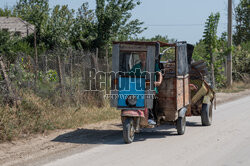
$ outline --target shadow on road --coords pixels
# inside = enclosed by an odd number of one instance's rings
[[[186,124],[186,126],[191,127],[202,127],[201,123],[193,122],[191,122],[187,121]]]
[[[122,137],[123,137],[122,131],[122,127],[118,127],[121,129],[114,130],[110,130],[92,129],[78,129],[72,132],[69,132],[58,136],[54,139],[51,141],[56,142],[70,143],[79,144],[102,144],[115,145],[119,145],[124,144]],[[175,128],[173,131],[173,126],[164,125],[159,127],[150,129],[142,129],[140,133],[136,134],[134,142],[144,141],[148,139],[165,138],[168,136],[176,136],[177,134]]]

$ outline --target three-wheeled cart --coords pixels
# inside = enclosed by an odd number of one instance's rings
[[[121,111],[121,116],[123,127],[123,136],[125,143],[131,143],[134,139],[135,133],[140,131],[140,128],[154,127],[148,123],[149,112],[153,112],[154,117],[157,123],[156,126],[166,123],[172,123],[176,125],[178,135],[184,134],[186,125],[186,116],[194,115],[191,108],[196,109],[196,113],[200,111],[200,115],[202,115],[204,124],[208,124],[211,113],[210,109],[213,101],[214,93],[208,85],[202,79],[202,85],[206,86],[206,93],[200,93],[201,86],[192,84],[190,79],[191,63],[189,63],[190,59],[188,55],[188,46],[186,42],[177,42],[172,44],[160,42],[138,42],[130,41],[126,42],[113,42],[112,62],[111,85],[111,106],[115,107]],[[160,53],[163,48],[172,49],[174,59],[161,63],[161,56],[164,55]],[[156,88],[154,83],[157,79],[159,72],[156,68],[160,68],[164,78],[162,84]],[[138,71],[139,75],[130,73],[134,72],[135,66],[144,71]],[[191,92],[190,85],[193,85],[197,87],[195,91]],[[202,102],[202,109],[199,108],[198,100]],[[203,116],[202,110],[205,110],[207,116]],[[196,91],[200,96],[196,97]],[[194,96],[197,100],[193,102]],[[143,62],[143,55],[145,55],[144,60]],[[207,103],[207,107],[203,106]]]

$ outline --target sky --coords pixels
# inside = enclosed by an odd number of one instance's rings
[[[149,28],[145,31],[139,35],[139,38],[143,36],[149,38],[159,34],[163,36],[167,35],[169,38],[173,38],[180,41],[186,41],[194,44],[199,41],[202,37],[204,29],[205,22],[208,17],[212,13],[220,12],[220,18],[217,35],[220,36],[222,32],[227,32],[227,4],[228,0],[163,0],[141,0],[142,4],[138,6],[132,11],[132,19],[138,19],[144,22],[144,26]],[[58,4],[63,5],[67,4],[71,8],[76,10],[84,2],[88,2],[91,9],[95,9],[95,0],[50,0],[50,8]],[[11,7],[16,4],[16,0],[0,0],[0,8],[7,6]],[[238,5],[240,0],[233,0],[233,8]]]

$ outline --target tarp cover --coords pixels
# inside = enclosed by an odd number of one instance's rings
[[[177,54],[178,52],[177,59],[177,64],[178,62],[177,67],[178,65],[177,71],[177,75],[180,76],[186,76],[184,75],[188,74],[188,69],[189,71],[188,67],[187,52],[187,44],[185,43],[178,43],[177,46]]]

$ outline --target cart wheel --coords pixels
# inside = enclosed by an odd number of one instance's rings
[[[123,134],[124,142],[127,144],[132,143],[134,139],[134,135],[135,131],[134,125],[133,118],[126,118],[126,119],[123,123]]]
[[[177,120],[177,122],[176,126],[178,135],[183,135],[185,133],[186,123],[186,116],[182,117],[179,117]]]
[[[213,108],[212,110],[213,105],[210,103],[208,104],[204,104],[202,105],[201,116],[201,121],[203,126],[210,126],[212,123],[212,114]]]

